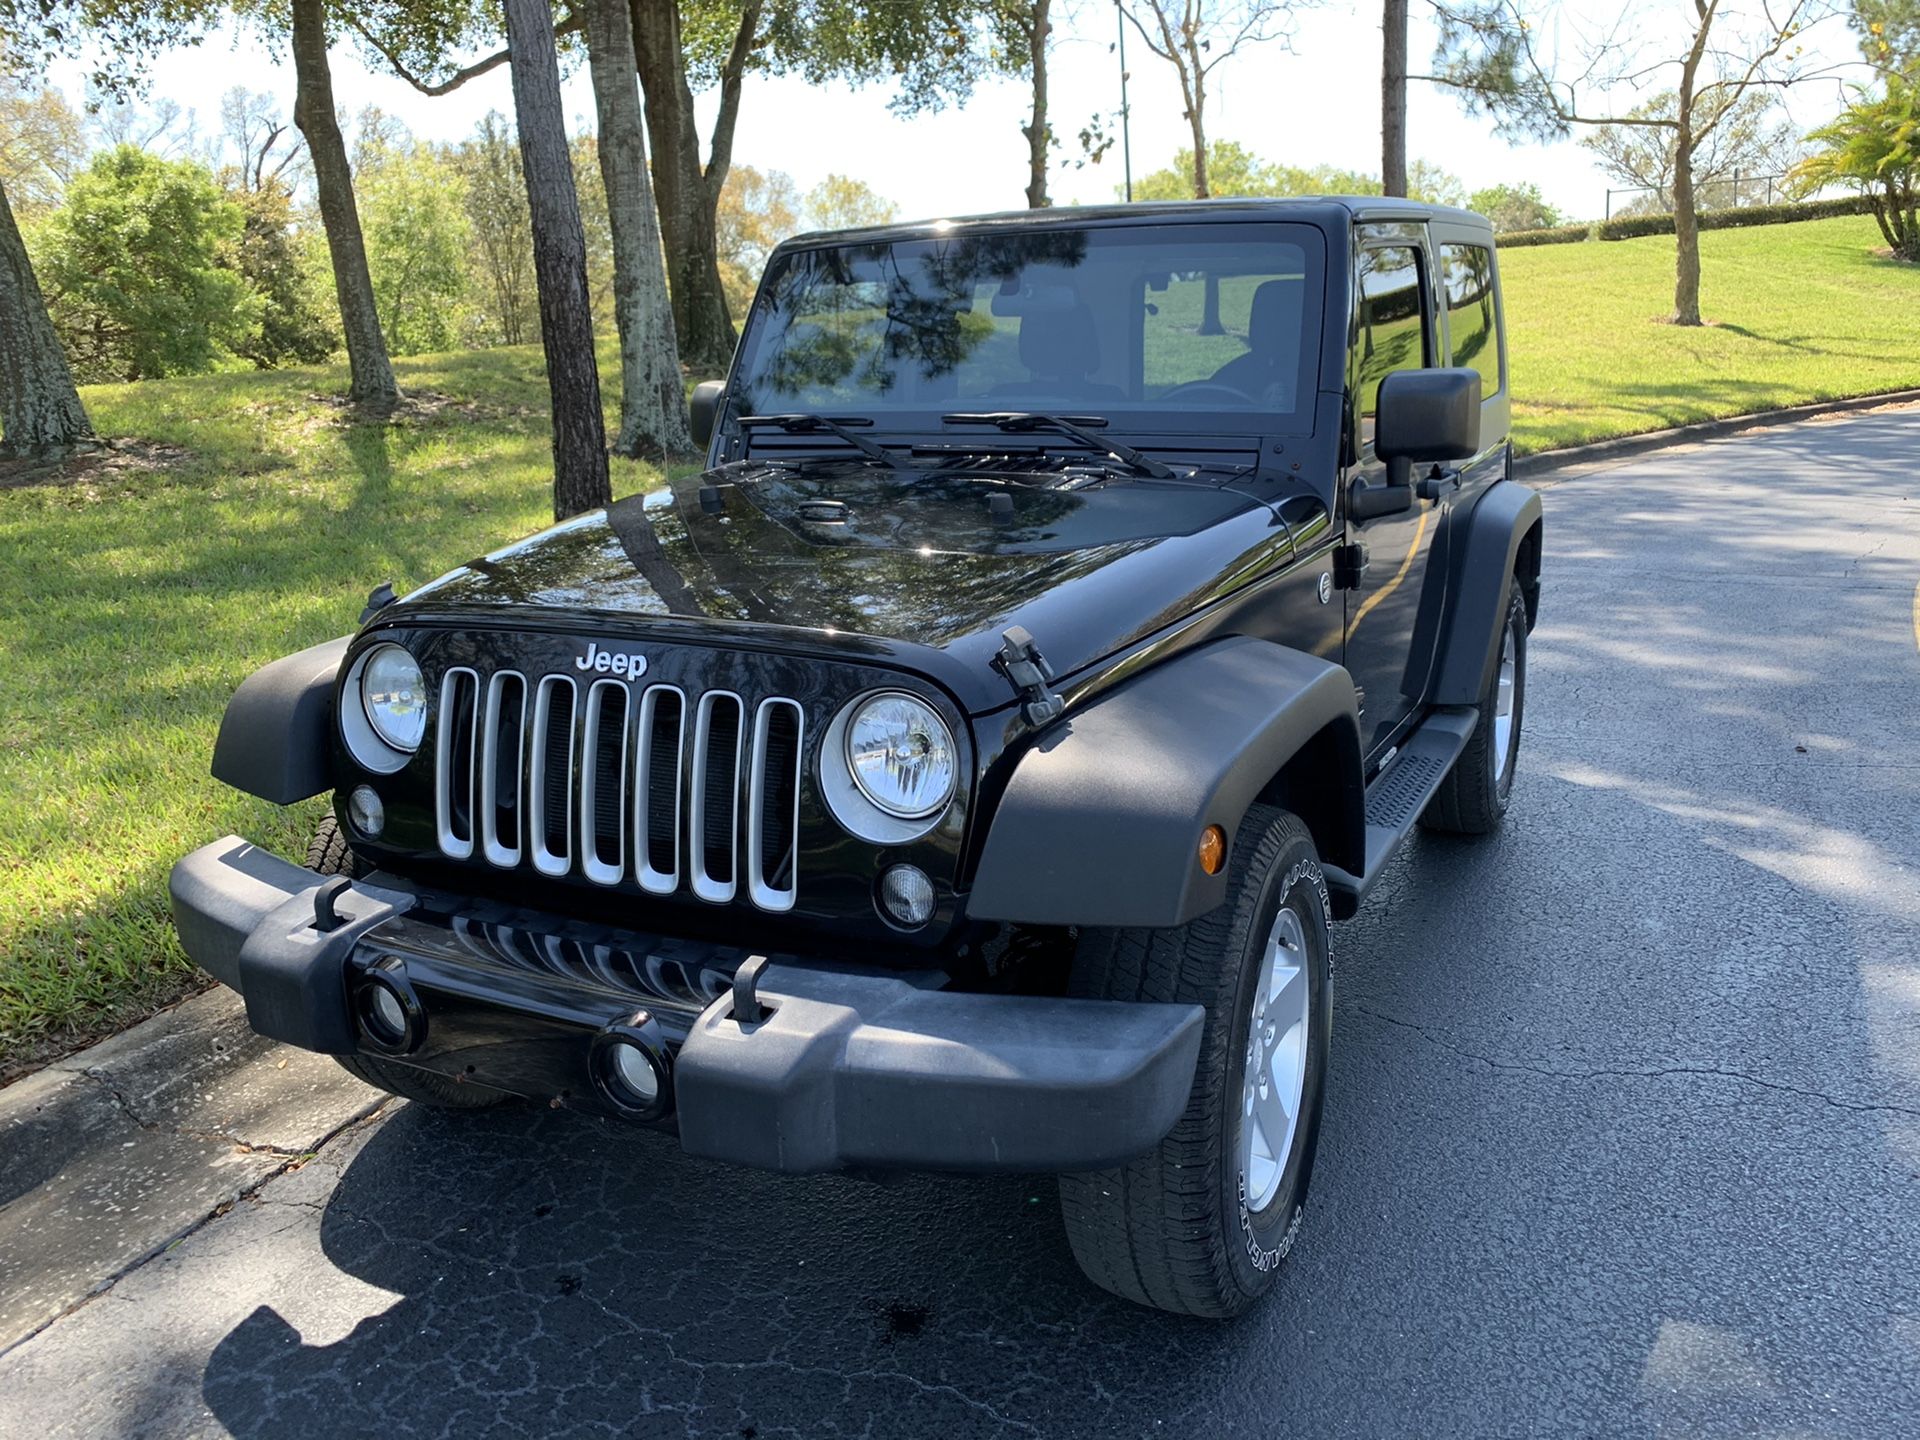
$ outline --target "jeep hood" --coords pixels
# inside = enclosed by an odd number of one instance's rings
[[[1242,493],[1204,482],[1114,481],[1086,471],[1017,476],[886,471],[871,465],[744,463],[681,479],[553,527],[449,572],[382,613],[380,621],[524,612],[529,628],[567,617],[626,631],[692,624],[739,638],[747,627],[762,648],[886,650],[913,664],[913,650],[945,652],[928,670],[952,677],[954,661],[992,681],[993,705],[1013,698],[988,668],[1005,627],[1025,624],[1061,676],[1094,662],[1223,592],[1257,558],[1288,549],[1288,533],[1269,506]]]

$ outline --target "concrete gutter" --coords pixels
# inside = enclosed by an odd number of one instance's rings
[[[350,1077],[330,1059],[272,1043],[248,1029],[241,997],[221,986],[0,1089],[0,1353],[10,1348],[274,1176],[297,1166],[342,1128],[378,1109],[387,1097]]]
[[[1514,478],[1536,483],[1561,470],[1621,460],[1649,452],[1715,439],[1749,430],[1779,426],[1831,415],[1885,408],[1892,409],[1920,403],[1920,387],[1811,403],[1799,406],[1733,416],[1517,457],[1514,463]]]

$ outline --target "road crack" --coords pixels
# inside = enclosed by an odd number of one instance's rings
[[[131,1100],[112,1080],[106,1071],[97,1068],[66,1072],[97,1085],[129,1121],[145,1132],[168,1134],[203,1143],[228,1145],[244,1153],[289,1159],[305,1158],[313,1153],[312,1149],[293,1148],[252,1141],[222,1129],[202,1130],[144,1117]]]
[[[1766,1079],[1742,1071],[1710,1066],[1676,1066],[1638,1069],[1603,1067],[1560,1068],[1526,1061],[1505,1059],[1468,1049],[1431,1028],[1357,1004],[1346,1008],[1376,1021],[1416,1033],[1433,1046],[1501,1072],[1528,1074],[1558,1080],[1706,1078],[1733,1081],[1858,1113],[1890,1113],[1920,1119],[1920,1108],[1891,1104],[1854,1101],[1818,1091]]]

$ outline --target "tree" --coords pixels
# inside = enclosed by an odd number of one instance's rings
[[[512,83],[532,231],[542,335],[551,399],[555,515],[558,520],[612,503],[600,389],[589,306],[585,244],[566,133],[552,18],[544,0],[504,0]]]
[[[264,370],[289,363],[318,364],[332,355],[339,341],[303,260],[294,226],[291,195],[282,181],[269,175],[259,188],[228,193],[244,212],[244,224],[235,262],[236,268],[261,301],[258,331],[233,344],[234,351]]]
[[[716,216],[716,240],[720,274],[731,312],[743,314],[752,299],[768,256],[776,244],[801,228],[798,213],[801,203],[792,178],[782,171],[761,172],[745,165],[731,169]]]
[[[1248,196],[1381,195],[1383,183],[1376,177],[1327,165],[1299,168],[1266,162],[1236,141],[1217,141],[1210,144],[1207,168],[1214,196]],[[1178,150],[1172,164],[1134,181],[1136,198],[1151,200],[1193,199],[1191,151]],[[1437,203],[1458,205],[1465,203],[1465,188],[1458,179],[1431,162],[1417,158],[1410,167],[1410,189],[1413,197]]]
[[[607,206],[613,257],[613,305],[622,347],[622,420],[614,448],[622,455],[663,459],[692,451],[684,387],[662,253],[657,211],[649,180],[630,17],[625,0],[580,0],[599,124],[597,151]]]
[[[518,145],[509,123],[498,112],[488,111],[472,137],[454,150],[451,161],[462,174],[471,245],[470,255],[489,318],[486,333],[490,340],[514,346],[527,343],[536,306],[527,198]]]
[[[1052,0],[1008,0],[994,9],[994,21],[1000,31],[1005,67],[1016,73],[1024,72],[1029,80],[1031,101],[1028,121],[1020,129],[1028,144],[1028,183],[1024,189],[1029,209],[1047,208],[1051,203],[1048,191],[1048,163],[1053,137],[1049,121],[1050,90],[1048,69]]]
[[[1382,167],[1383,193],[1389,196],[1407,196],[1406,134],[1408,63],[1408,0],[1384,0],[1383,10],[1382,115]]]
[[[222,140],[235,151],[233,187],[250,193],[264,190],[278,183],[291,192],[303,177],[304,151],[270,94],[250,92],[243,87],[233,87],[221,99]]]
[[[1696,145],[1692,161],[1693,186],[1699,208],[1729,208],[1753,201],[1761,193],[1738,183],[1743,174],[1748,180],[1785,174],[1799,158],[1799,138],[1796,129],[1782,118],[1777,100],[1772,92],[1755,90],[1741,97],[1717,123],[1708,126]],[[1624,186],[1647,189],[1646,209],[1661,213],[1673,208],[1677,129],[1643,121],[1670,121],[1677,110],[1678,96],[1669,90],[1632,109],[1621,123],[1594,125],[1579,143],[1595,154],[1607,174]],[[1696,110],[1704,123],[1712,98],[1696,98]]]
[[[1465,207],[1489,218],[1497,234],[1554,227],[1565,223],[1565,217],[1544,198],[1537,185],[1529,182],[1521,184],[1503,183],[1474,192],[1467,200]]]
[[[1795,169],[1792,183],[1804,194],[1832,186],[1844,186],[1864,193],[1894,258],[1920,263],[1920,88],[1893,78],[1882,96],[1859,92],[1854,103],[1832,121],[1807,135],[1813,150]]]
[[[92,439],[93,428],[77,392],[66,355],[55,331],[8,199],[4,179],[0,176],[0,456],[35,455],[64,448]]]
[[[1207,167],[1208,144],[1205,126],[1208,78],[1217,67],[1249,45],[1278,37],[1286,15],[1280,0],[1117,0],[1127,21],[1133,25],[1151,52],[1176,69],[1193,144],[1187,153],[1193,166],[1192,196],[1204,199],[1214,194]]]
[[[1492,114],[1502,132],[1548,137],[1567,135],[1575,127],[1618,125],[1670,132],[1676,245],[1675,297],[1671,323],[1701,325],[1695,157],[1749,94],[1761,87],[1784,87],[1813,74],[1797,41],[1804,28],[1822,15],[1824,0],[1759,0],[1756,9],[1742,9],[1738,0],[1689,0],[1679,40],[1662,49],[1662,30],[1621,21],[1600,34],[1575,40],[1582,71],[1576,80],[1558,79],[1537,47],[1542,26],[1526,0],[1443,0],[1435,79],[1458,88],[1470,110]],[[1660,73],[1671,77],[1675,101],[1667,114],[1614,113],[1582,96],[1582,89],[1609,92],[1629,83],[1641,88]]]
[[[1852,0],[1848,17],[1867,61],[1883,71],[1913,83],[1920,83],[1920,0]]]
[[[342,329],[350,367],[349,400],[354,406],[374,413],[389,410],[402,398],[388,355],[372,282],[344,139],[338,123],[330,70],[325,0],[290,0],[292,49],[296,73],[295,122],[304,137],[312,165],[318,203],[327,238]]]
[[[245,215],[198,162],[166,160],[126,144],[100,154],[68,187],[66,199],[38,231],[48,308],[77,374],[83,381],[128,381],[207,371],[257,334],[261,303],[236,268]]]
[[[850,229],[887,224],[899,216],[897,205],[881,196],[863,180],[839,174],[830,174],[806,194],[803,204],[805,224],[809,229],[826,230]]]
[[[377,124],[358,146],[358,190],[364,242],[375,299],[387,352],[400,355],[451,349],[458,341],[465,303],[470,236],[459,170],[431,147],[417,143],[403,129],[382,130]]]
[[[87,149],[83,122],[59,90],[49,87],[31,87],[7,70],[8,56],[0,47],[0,185],[4,185],[19,216],[27,221],[57,204],[66,184],[84,163]]]

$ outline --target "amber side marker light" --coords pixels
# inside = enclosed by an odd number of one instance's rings
[[[1208,875],[1217,875],[1223,867],[1226,854],[1226,839],[1223,829],[1218,825],[1209,825],[1203,832],[1198,845],[1198,857],[1201,868]]]

